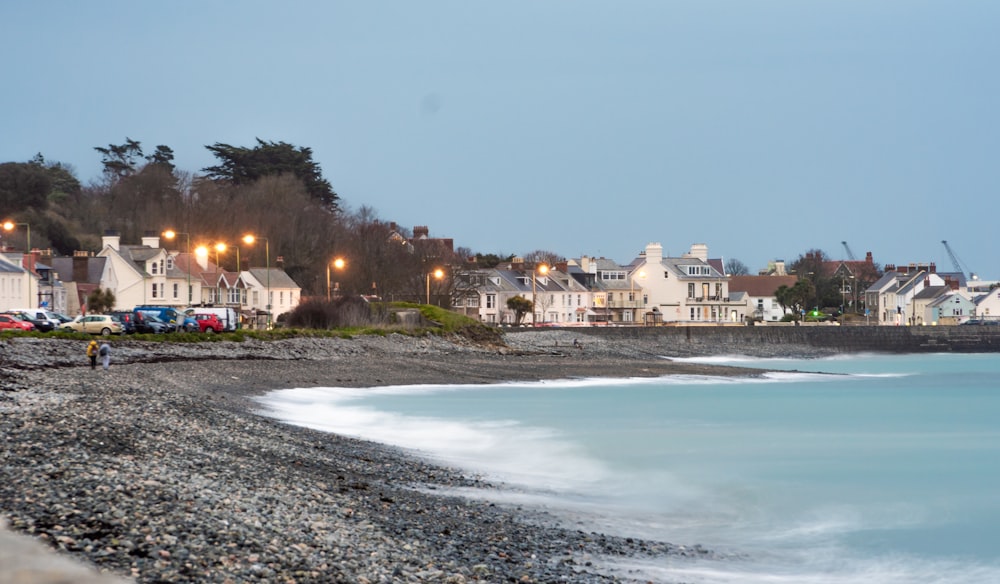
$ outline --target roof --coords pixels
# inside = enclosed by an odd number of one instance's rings
[[[798,280],[796,276],[764,276],[741,275],[737,276],[730,276],[729,281],[729,288],[730,294],[737,292],[746,292],[749,296],[756,297],[769,297],[774,296],[778,288],[784,285],[790,288],[794,286]]]
[[[67,282],[76,282],[79,284],[99,284],[105,268],[107,257],[101,256],[88,256],[84,257],[53,257],[51,263],[54,271],[58,274],[58,278],[62,281]],[[79,280],[75,277],[74,270],[74,266],[78,263],[83,263],[86,267],[86,276],[84,280]]]
[[[249,271],[253,277],[263,284],[268,284],[273,288],[301,288],[284,270],[276,268],[251,268]]]

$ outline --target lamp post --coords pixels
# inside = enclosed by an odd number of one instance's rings
[[[532,271],[532,298],[533,310],[532,327],[537,326],[536,307],[537,307],[536,284],[536,274],[541,273],[543,276],[547,274],[549,267],[545,264],[541,264]],[[543,315],[543,321],[544,319],[544,313]]]
[[[270,280],[269,251],[269,242],[268,238],[257,237],[251,234],[248,234],[243,237],[244,242],[249,245],[253,245],[257,239],[263,239],[265,243],[266,265],[266,277],[267,295],[266,299],[267,319],[267,329],[271,329],[271,303]]]
[[[327,296],[328,302],[332,300],[331,291],[331,263],[327,263],[326,270],[327,282],[326,280]],[[345,259],[337,257],[332,261],[332,265],[337,271],[343,270],[346,264]]]
[[[431,272],[426,273],[426,304],[430,305],[430,286],[431,276],[433,275],[434,278],[439,280],[443,278],[444,274],[444,270],[438,268]]]
[[[191,277],[190,273],[191,271],[191,263],[190,237],[189,233],[181,233],[170,230],[166,230],[163,234],[165,238],[172,240],[179,235],[184,235],[186,238],[186,244],[187,264],[186,268],[187,278],[187,304],[190,305],[192,300]]]
[[[26,248],[25,253],[28,254],[31,252],[30,235],[30,225],[26,223],[15,222],[8,220],[2,224],[3,229],[8,232],[14,230],[16,226],[26,226]]]

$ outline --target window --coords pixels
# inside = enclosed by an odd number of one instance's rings
[[[176,298],[175,299],[179,297],[179,284],[174,282],[173,287],[173,298]]]
[[[157,272],[158,265],[155,261],[150,264],[151,273],[152,275],[156,275],[158,274],[158,270]]]
[[[158,285],[154,282],[152,285],[152,298],[158,298],[158,294],[157,293],[158,289]],[[155,271],[155,266],[156,264],[154,263],[154,269]]]
[[[486,297],[486,308],[491,309],[496,308],[496,294],[487,294]]]
[[[170,270],[174,269],[174,260],[173,256],[168,256],[166,260],[166,270]]]
[[[693,283],[689,283],[688,286],[688,298],[694,298],[695,296],[695,284]]]
[[[280,291],[279,294],[279,305],[284,305],[285,301],[285,296],[284,291]]]
[[[479,308],[479,296],[469,296],[466,300],[466,306],[469,308]]]
[[[701,265],[690,265],[685,267],[687,275],[692,276],[711,275],[711,270],[709,266]]]

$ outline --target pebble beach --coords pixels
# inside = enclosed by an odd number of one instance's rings
[[[3,457],[0,473],[0,515],[7,526],[0,549],[25,549],[25,553],[0,555],[0,581],[7,582],[241,582],[630,582],[629,574],[605,570],[602,558],[648,558],[713,554],[691,542],[656,542],[606,536],[561,525],[539,512],[491,503],[488,493],[500,485],[425,461],[416,453],[288,425],[259,414],[252,398],[272,389],[319,386],[359,387],[433,383],[480,383],[561,378],[658,376],[676,374],[755,375],[758,371],[675,362],[638,347],[556,330],[505,334],[503,344],[482,345],[459,339],[389,335],[347,339],[302,337],[278,341],[163,343],[114,339],[111,370],[91,369],[84,354],[86,341],[30,338],[0,340],[0,423]],[[482,490],[482,499],[458,498],[443,493],[454,486]],[[583,339],[583,349],[573,348],[573,338]]]

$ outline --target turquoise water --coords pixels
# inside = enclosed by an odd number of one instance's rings
[[[698,360],[784,370],[761,379],[690,377],[622,380],[586,380],[483,386],[413,386],[362,390],[338,388],[294,389],[271,393],[261,400],[272,415],[299,424],[414,449],[422,455],[506,483],[503,493],[486,493],[496,500],[543,507],[577,528],[703,546],[730,554],[726,559],[694,561],[673,559],[618,567],[639,570],[652,581],[771,583],[1000,583],[1000,496],[996,495],[1000,470],[1000,355],[856,355],[849,358],[806,360],[762,360],[719,358]]]

